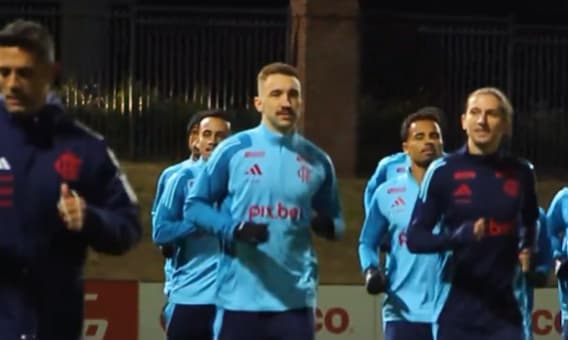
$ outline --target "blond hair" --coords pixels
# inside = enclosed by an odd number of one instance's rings
[[[466,103],[465,111],[467,112],[470,100],[475,97],[479,95],[487,95],[485,94],[493,95],[499,102],[499,111],[505,118],[509,124],[509,132],[508,130],[509,137],[512,133],[513,113],[514,112],[513,107],[508,97],[499,89],[495,87],[483,87],[475,90],[468,95]]]

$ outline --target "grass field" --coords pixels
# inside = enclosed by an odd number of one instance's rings
[[[91,253],[88,261],[86,275],[90,278],[123,279],[134,279],[144,281],[163,281],[163,259],[151,241],[150,220],[149,210],[153,199],[156,179],[166,164],[162,163],[123,163],[123,168],[139,198],[142,210],[141,216],[144,227],[143,239],[138,246],[125,256],[117,257]],[[358,264],[357,249],[357,241],[363,217],[362,200],[362,193],[367,179],[340,179],[339,183],[343,208],[347,225],[345,237],[341,241],[331,242],[315,238],[315,242],[320,264],[321,282],[329,284],[358,284],[362,282]],[[568,175],[546,176],[539,175],[538,192],[541,205],[546,208],[555,192],[568,183]]]

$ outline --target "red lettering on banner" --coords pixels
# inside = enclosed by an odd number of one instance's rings
[[[349,329],[350,321],[349,313],[344,308],[338,307],[333,307],[323,311],[319,308],[316,309],[315,318],[315,329],[317,333],[322,329],[332,334],[341,334],[345,332]]]
[[[135,281],[118,281],[88,280],[85,285],[85,317],[83,329],[83,336],[84,340],[113,340],[138,339],[138,283]]]
[[[537,335],[549,335],[555,330],[557,335],[562,332],[561,319],[561,313],[557,312],[553,320],[553,313],[549,310],[540,309],[533,311],[532,316],[532,323],[533,333]]]

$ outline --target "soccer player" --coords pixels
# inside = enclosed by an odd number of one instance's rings
[[[217,268],[220,252],[220,242],[216,236],[197,231],[192,225],[183,222],[183,207],[187,193],[197,174],[203,169],[204,163],[218,143],[227,137],[230,131],[230,124],[222,111],[210,113],[202,118],[199,124],[199,135],[197,145],[202,159],[195,163],[181,166],[179,170],[171,176],[166,185],[162,196],[157,206],[153,221],[154,229],[154,241],[158,244],[174,244],[176,251],[171,261],[173,272],[169,289],[168,302],[174,305],[172,314],[167,323],[167,335],[169,340],[199,339],[208,340],[213,338],[213,325],[216,309],[215,305],[216,277]]]
[[[255,107],[261,114],[261,123],[258,127],[241,132],[230,137],[215,150],[191,189],[184,211],[184,216],[203,229],[214,232],[227,242],[220,265],[219,278],[218,304],[224,311],[219,339],[269,339],[294,340],[315,339],[314,314],[318,280],[318,270],[311,232],[330,240],[340,238],[344,229],[333,165],[330,159],[323,151],[296,132],[302,100],[301,86],[296,68],[287,64],[273,63],[262,68],[258,75],[258,96],[254,98]],[[215,203],[221,205],[221,212],[214,208]]]
[[[551,243],[554,262],[554,269],[558,283],[559,298],[562,320],[562,340],[568,340],[568,251],[567,247],[566,234],[568,230],[568,188],[566,187],[558,191],[551,202],[547,212],[547,225],[549,232]]]
[[[203,117],[216,111],[200,111],[191,116],[187,125],[187,144],[190,155],[186,160],[172,165],[163,170],[158,179],[156,187],[156,191],[151,211],[152,221],[156,212],[157,205],[161,197],[167,182],[171,175],[177,171],[183,166],[188,166],[199,160],[199,150],[196,145],[199,133],[199,125],[200,121]],[[159,244],[159,247],[165,259],[164,264],[164,294],[168,297],[171,281],[171,276],[173,271],[172,266],[171,259],[175,251],[175,247],[171,244]],[[173,307],[166,302],[162,310],[161,316],[161,320],[164,325],[168,323],[172,313]],[[152,224],[152,232],[153,238],[156,238],[156,228]]]
[[[467,135],[467,142],[462,149],[431,164],[422,183],[407,235],[407,245],[411,252],[430,253],[452,250],[452,261],[451,289],[438,321],[438,339],[510,339],[523,339],[522,320],[518,304],[513,293],[513,283],[520,256],[522,260],[522,271],[527,273],[534,243],[538,211],[533,170],[530,163],[508,155],[501,147],[502,140],[510,133],[512,121],[512,107],[507,97],[499,89],[488,87],[476,90],[467,97],[465,113],[461,116],[462,127]],[[438,235],[431,232],[438,223],[444,228]],[[520,244],[519,229],[523,230],[523,237]]]
[[[419,187],[428,166],[433,160],[441,156],[443,142],[439,122],[439,116],[432,112],[417,112],[408,116],[403,122],[401,129],[402,148],[409,157],[411,162],[408,170],[404,170],[401,175],[389,179],[378,187],[371,200],[368,213],[365,219],[359,240],[359,256],[362,270],[366,278],[366,288],[369,293],[376,294],[387,290],[383,308],[384,335],[386,340],[433,339],[433,331],[432,324],[436,319],[448,289],[441,281],[442,271],[446,254],[418,255],[410,253],[406,247],[406,231],[414,205],[418,195]],[[386,265],[386,276],[382,273],[377,252],[378,245],[387,238],[392,246],[387,254]]]
[[[0,222],[2,233],[0,244],[2,271],[0,275],[0,339],[76,340],[81,338],[84,300],[83,271],[88,246],[100,253],[123,254],[134,246],[142,235],[136,197],[118,166],[115,157],[102,137],[65,114],[65,109],[49,96],[56,74],[55,49],[52,37],[46,28],[35,22],[20,19],[9,23],[0,32],[0,187]]]
[[[523,320],[524,340],[533,340],[532,323],[532,314],[534,303],[534,288],[546,287],[546,283],[552,264],[552,253],[549,234],[546,225],[546,216],[543,209],[539,207],[539,218],[537,226],[537,247],[534,253],[534,270],[527,273],[522,272],[520,266],[518,267],[517,274],[514,285],[515,295],[520,307]]]
[[[369,180],[365,188],[364,195],[364,204],[365,212],[367,215],[371,200],[376,189],[387,180],[405,173],[411,163],[410,159],[407,153],[403,152],[399,152],[384,157],[379,161],[375,170],[375,171]],[[437,115],[441,119],[444,115],[443,111],[440,108],[432,106],[420,108],[417,112]]]
[[[367,216],[369,212],[369,208],[371,200],[376,189],[387,180],[401,175],[405,173],[411,164],[411,160],[406,152],[397,152],[397,153],[383,157],[378,163],[377,167],[366,185],[363,198],[364,202],[365,216]],[[443,117],[444,113],[440,108],[432,106],[421,107],[417,112],[437,115],[439,117]],[[384,253],[388,252],[390,249],[390,240],[386,237],[380,245],[380,251]]]

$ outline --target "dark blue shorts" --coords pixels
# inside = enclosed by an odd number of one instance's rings
[[[385,340],[413,340],[417,339],[424,340],[433,340],[433,329],[431,323],[420,323],[404,321],[388,321],[386,323],[384,335],[385,335]]]
[[[219,340],[262,340],[266,339],[285,340],[315,340],[314,310],[310,308],[299,309],[279,312],[254,312],[234,311],[224,310],[219,338]]]
[[[209,340],[213,339],[213,324],[215,319],[216,309],[215,305],[186,305],[176,304],[167,328],[167,340],[185,340],[189,339],[196,340]]]
[[[454,325],[447,323],[440,323],[438,329],[437,336],[437,340],[453,340],[457,339],[464,340],[523,340],[525,339],[523,327],[521,325],[507,324],[502,324],[500,327],[494,328],[488,333],[487,328],[483,329],[470,328],[463,325]]]

